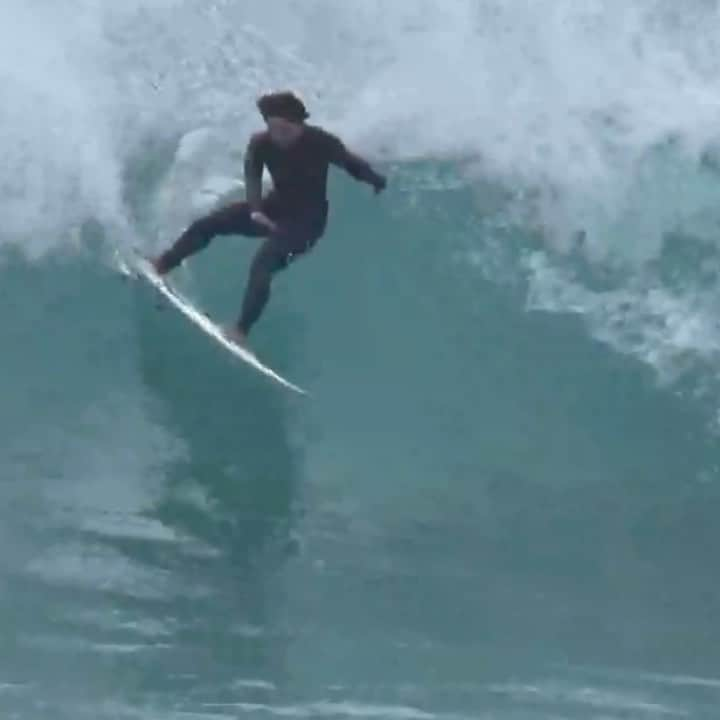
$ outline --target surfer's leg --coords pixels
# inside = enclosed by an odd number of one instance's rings
[[[205,248],[215,236],[236,234],[254,237],[263,236],[267,232],[251,219],[249,205],[245,202],[238,202],[219,209],[197,220],[190,225],[170,248],[159,256],[154,263],[158,272],[163,274],[178,266],[185,258]]]
[[[310,250],[324,231],[326,218],[325,213],[320,214],[312,213],[306,217],[302,216],[293,220],[279,223],[277,231],[260,246],[252,261],[240,319],[237,326],[241,333],[246,336],[252,326],[259,318],[270,296],[272,278],[275,273],[285,268],[292,260]]]
[[[240,318],[237,325],[242,334],[246,336],[254,324],[259,318],[270,296],[272,276],[287,266],[290,256],[283,244],[272,238],[266,240],[256,252],[251,265]]]

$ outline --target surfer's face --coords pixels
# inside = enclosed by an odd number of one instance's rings
[[[299,138],[303,131],[303,124],[290,121],[286,119],[277,117],[267,117],[266,122],[270,138],[274,144],[283,147],[287,147],[291,145]]]

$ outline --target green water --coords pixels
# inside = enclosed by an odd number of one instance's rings
[[[2,412],[4,481],[3,708],[9,717],[226,717],[296,714],[305,717],[654,717],[692,707],[696,717],[710,717],[717,688],[706,680],[719,658],[714,612],[717,487],[712,478],[717,455],[700,406],[658,387],[648,369],[590,339],[574,318],[527,313],[515,292],[500,289],[459,267],[432,211],[394,214],[392,191],[378,203],[338,180],[332,230],[310,256],[281,279],[255,339],[257,349],[313,392],[312,400],[296,399],[236,363],[137,285],[124,280],[93,253],[34,263],[10,257],[3,267],[6,386]],[[237,304],[252,243],[234,238],[217,242],[178,277],[221,313]],[[21,301],[26,287],[37,288],[30,303]]]

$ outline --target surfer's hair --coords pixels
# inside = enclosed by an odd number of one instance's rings
[[[263,94],[257,101],[257,106],[264,119],[271,117],[278,117],[293,122],[302,122],[308,118],[309,114],[302,100],[290,91],[282,91]]]

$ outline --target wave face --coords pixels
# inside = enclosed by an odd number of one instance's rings
[[[520,1],[388,2],[160,0],[5,1],[0,11],[0,198],[0,318],[4,333],[0,384],[0,715],[10,718],[441,718],[714,718],[720,699],[717,570],[719,483],[718,271],[720,17],[714,3],[555,1],[550,8]],[[280,276],[252,341],[261,356],[312,393],[310,400],[290,396],[232,360],[115,267],[113,249],[132,242],[154,251],[166,245],[195,217],[238,191],[243,144],[258,124],[253,99],[266,88],[290,86],[304,94],[315,119],[388,171],[391,185],[381,198],[334,171],[329,230],[311,254]],[[236,315],[254,242],[224,237],[175,273],[178,284],[221,321]]]

